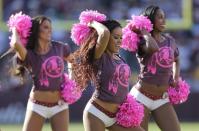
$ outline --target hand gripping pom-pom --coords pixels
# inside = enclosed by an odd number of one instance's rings
[[[170,102],[173,104],[180,104],[184,102],[188,99],[188,96],[190,92],[190,86],[185,81],[180,78],[178,82],[177,87],[169,87],[167,91],[168,91]]]
[[[97,21],[99,22],[104,21],[106,20],[106,16],[105,15],[100,13],[96,11],[90,10],[86,10],[81,13],[79,18],[80,22],[81,23],[75,24],[74,24],[71,30],[71,37],[74,43],[79,46],[85,42],[85,41],[89,36],[91,32],[91,28],[87,25],[93,21]]]
[[[123,32],[123,36],[122,43],[121,47],[126,50],[133,52],[137,51],[139,42],[140,42],[140,38],[138,32],[140,33],[140,31],[144,29],[148,32],[150,32],[152,30],[152,26],[151,22],[147,17],[143,16],[132,16],[132,19],[130,20],[128,20],[128,24],[124,27]]]
[[[12,31],[12,28],[16,28],[17,32],[18,32],[19,36],[20,39],[22,44],[25,46],[26,46],[27,42],[27,38],[30,34],[30,30],[32,26],[31,17],[27,16],[29,15],[22,14],[22,12],[18,12],[20,13],[17,13],[13,15],[11,15],[7,23],[8,27],[9,27],[9,31]]]

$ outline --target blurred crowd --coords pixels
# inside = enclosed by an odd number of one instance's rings
[[[166,18],[171,19],[181,19],[182,11],[182,6],[175,6],[178,5],[182,5],[182,0],[166,0],[168,1],[156,0],[152,1],[146,0],[85,0],[56,0],[56,2],[53,0],[3,0],[3,7],[3,21],[6,22],[11,14],[21,11],[31,16],[35,16],[39,14],[45,15],[49,17],[54,21],[61,20],[78,20],[79,15],[83,10],[88,9],[94,9],[105,14],[110,18],[119,19],[117,20],[125,19],[129,19],[132,14],[137,15],[141,12],[143,8],[150,4],[155,4],[161,7],[166,13]],[[198,84],[199,86],[199,48],[198,44],[199,38],[199,0],[193,0],[193,21],[194,23],[192,29],[186,30],[167,31],[175,38],[179,48],[180,52],[181,65],[182,75],[191,85],[191,91],[199,91]],[[54,30],[53,35],[53,39],[58,40],[64,41],[70,44],[73,49],[75,48],[70,38],[70,32],[65,30]],[[1,56],[9,47],[9,35],[8,31],[0,30],[0,40],[1,44],[0,49]],[[138,68],[135,62],[131,63],[129,60],[133,56],[129,53],[123,51],[123,55],[127,58],[127,62],[131,65],[135,72],[138,72]],[[7,65],[6,58],[3,62],[1,59],[1,66]],[[3,82],[2,81],[4,80],[0,80],[0,88]],[[7,74],[7,70],[2,70],[5,71]],[[1,74],[0,77],[2,79]]]
[[[137,15],[148,5],[153,4],[160,6],[166,13],[166,18],[171,19],[177,20],[181,19],[182,15],[182,0],[165,0],[167,1],[159,0],[97,0],[33,0],[0,0],[3,4],[2,9],[3,22],[6,22],[11,14],[21,11],[31,16],[35,16],[39,14],[45,15],[49,17],[54,21],[65,20],[78,20],[79,14],[84,10],[89,9],[93,9],[105,14],[110,18],[119,20],[124,19],[130,19],[132,14]],[[185,30],[168,30],[167,32],[171,34],[175,38],[178,45],[180,51],[181,69],[181,74],[184,79],[191,85],[191,89],[192,93],[199,92],[199,48],[198,44],[199,40],[199,0],[193,0],[192,3],[193,7],[192,11],[193,15],[193,25],[191,29]],[[19,79],[10,75],[11,69],[13,64],[11,59],[13,55],[11,54],[0,59],[0,93],[0,97],[10,97],[12,100],[21,99],[21,100],[28,96],[31,87],[30,86],[31,84],[27,77],[28,82],[24,83],[19,83]],[[62,41],[66,42],[70,44],[73,50],[76,48],[70,38],[70,32],[64,29],[62,30],[53,30],[53,39]],[[126,59],[128,64],[130,64],[132,68],[133,76],[132,80],[135,82],[136,78],[135,74],[139,72],[139,68],[134,54],[127,52],[122,50],[122,54]],[[4,30],[0,29],[0,56],[8,50],[9,46],[9,32]],[[7,117],[11,113],[7,112],[8,115],[0,118],[0,122],[7,121]],[[0,108],[8,104],[2,99],[0,99]],[[24,90],[18,90],[20,85],[27,88]],[[0,110],[1,114],[6,114],[5,111]],[[6,90],[12,90],[6,93],[5,94]],[[17,95],[22,96],[24,97],[17,97]],[[24,120],[21,117],[20,120]],[[25,100],[24,104],[27,102]]]
[[[53,0],[3,0],[3,6],[4,20],[7,20],[10,15],[14,12],[21,11],[21,10],[30,15],[30,16],[34,16],[39,14],[43,14],[55,19],[69,19],[76,20],[78,17],[81,11],[87,9],[95,9],[103,13],[112,18],[119,19],[125,19],[130,18],[132,14],[139,14],[143,8],[147,5],[152,4],[157,4],[167,12],[167,14],[166,14],[168,18],[173,18],[177,19],[181,18],[181,6],[175,6],[177,5],[181,5],[183,1],[179,0],[169,0],[165,1],[159,0],[155,0],[151,1],[147,0],[97,0],[56,0],[56,2]],[[196,4],[193,5],[196,6]]]

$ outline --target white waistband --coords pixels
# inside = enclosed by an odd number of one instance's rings
[[[84,110],[85,111],[86,111],[92,114],[101,120],[105,125],[105,127],[109,127],[113,125],[116,121],[116,119],[115,118],[111,118],[97,108],[89,102],[88,102]]]
[[[134,87],[133,87],[130,92],[131,95],[135,97],[136,100],[143,104],[149,109],[151,110],[151,111],[156,109],[165,104],[169,102],[169,98],[168,97],[156,100],[153,100],[149,98],[140,92]]]

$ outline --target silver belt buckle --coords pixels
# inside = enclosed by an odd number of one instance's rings
[[[164,92],[162,96],[162,99],[164,99],[168,98],[168,93],[166,92]]]
[[[59,100],[58,103],[59,106],[61,106],[65,103],[64,102],[63,100]]]

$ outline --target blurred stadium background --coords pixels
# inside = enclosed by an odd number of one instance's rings
[[[21,11],[31,16],[35,16],[39,14],[45,15],[51,18],[53,23],[53,39],[63,41],[71,45],[72,49],[75,51],[76,47],[70,39],[70,28],[73,23],[77,22],[80,12],[86,9],[94,9],[105,14],[110,18],[116,19],[121,21],[124,26],[125,24],[125,20],[130,18],[132,14],[138,15],[143,8],[151,4],[155,4],[161,7],[166,12],[167,22],[167,32],[171,34],[176,40],[180,51],[181,67],[181,75],[191,86],[191,93],[187,102],[180,105],[174,106],[181,122],[185,123],[182,127],[182,131],[199,131],[199,102],[198,104],[199,96],[199,0],[0,0],[0,56],[9,49],[9,36],[10,34],[6,26],[6,22],[11,14]],[[24,119],[27,100],[31,87],[31,81],[29,76],[27,75],[25,83],[20,83],[17,77],[11,76],[9,72],[13,65],[11,58],[12,58],[12,53],[0,59],[0,131],[9,131],[9,125],[13,125],[18,124],[11,129],[17,131],[17,127],[21,128]],[[82,122],[82,112],[87,101],[90,97],[93,91],[93,87],[89,87],[84,93],[81,99],[76,103],[70,106],[70,119],[72,123],[79,122],[78,126],[81,126],[78,129],[72,127],[70,131],[76,131],[83,130],[81,122]],[[131,84],[133,85],[136,80],[137,74],[139,69],[134,54],[121,50],[121,53],[125,58],[132,69],[133,75]],[[187,123],[195,123],[194,126],[190,125],[186,127]],[[151,128],[152,131],[158,131],[158,128]],[[50,130],[48,127],[46,130]],[[192,128],[196,127],[195,130]]]

